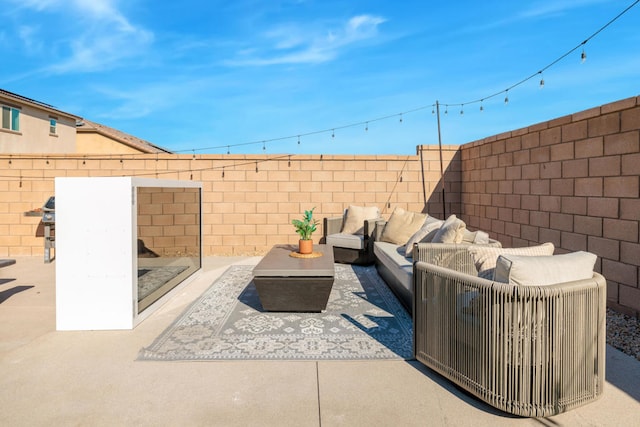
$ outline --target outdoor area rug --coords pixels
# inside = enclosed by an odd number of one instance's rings
[[[412,359],[412,319],[377,273],[374,267],[366,267],[336,264],[334,284],[326,310],[320,313],[293,313],[267,312],[263,310],[252,278],[253,266],[232,266],[193,303],[149,346],[140,351],[138,360],[186,361],[209,360],[349,360]]]
[[[146,267],[138,269],[138,297],[140,301],[157,289],[164,285],[188,268],[187,266],[159,266],[157,267]]]

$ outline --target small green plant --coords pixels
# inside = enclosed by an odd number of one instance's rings
[[[319,223],[317,219],[313,219],[313,214],[315,207],[310,210],[305,210],[304,213],[303,220],[295,219],[291,221],[299,235],[301,240],[311,240],[312,233],[316,231],[317,224]]]

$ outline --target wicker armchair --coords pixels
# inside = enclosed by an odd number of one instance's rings
[[[596,400],[603,392],[605,367],[606,280],[599,274],[594,272],[591,279],[546,286],[519,286],[495,282],[418,260],[414,265],[414,347],[417,360],[441,374],[480,399],[503,411],[522,416],[539,417],[554,415]]]

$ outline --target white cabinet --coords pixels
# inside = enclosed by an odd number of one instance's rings
[[[166,301],[180,286],[201,270],[201,183],[189,181],[160,180],[131,177],[65,177],[55,179],[56,213],[56,324],[57,330],[86,330],[131,329]]]

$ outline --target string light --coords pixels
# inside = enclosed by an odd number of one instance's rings
[[[582,48],[580,57],[582,62],[585,62],[587,55],[583,46],[593,38],[640,2],[640,0],[636,0],[629,6],[575,47],[546,66],[539,71],[503,90],[477,100],[471,101],[467,101],[463,103],[445,104],[445,114],[448,114],[448,105],[461,105],[461,115],[463,111],[464,104],[480,103],[479,111],[484,111],[483,101],[498,96],[505,92],[505,104],[509,103],[508,91],[539,75],[541,76],[540,87],[544,86],[543,72],[577,50]],[[400,116],[398,121],[403,122],[403,114],[415,112],[428,108],[428,105],[410,110],[374,119],[370,119],[364,122],[355,123],[339,127],[330,128],[297,135],[297,143],[299,146],[301,136],[305,136],[323,133],[330,131],[332,132],[332,138],[335,138],[335,130],[355,126],[365,125],[365,130],[368,131],[368,122],[384,120],[393,117]],[[295,138],[296,135],[294,135],[253,142],[226,145],[227,149],[227,154],[230,154],[230,147],[262,143],[265,148],[265,142],[277,141]],[[200,151],[225,148],[224,146],[216,147],[196,148]],[[190,149],[186,150],[178,150],[173,153],[178,154],[185,151],[192,151],[195,159],[195,149]],[[432,110],[432,114],[435,115],[435,104],[431,104]],[[151,153],[140,153],[140,157]],[[159,160],[157,152],[155,161]],[[139,154],[132,154],[133,157]]]
[[[368,122],[366,122],[365,127],[365,132],[368,132]]]
[[[266,146],[264,140],[263,143],[262,150],[265,151],[266,151]]]
[[[332,134],[331,136],[333,140],[335,137],[335,129],[332,129]]]
[[[463,107],[464,109],[464,104],[461,105],[460,115],[463,115],[464,113]]]

